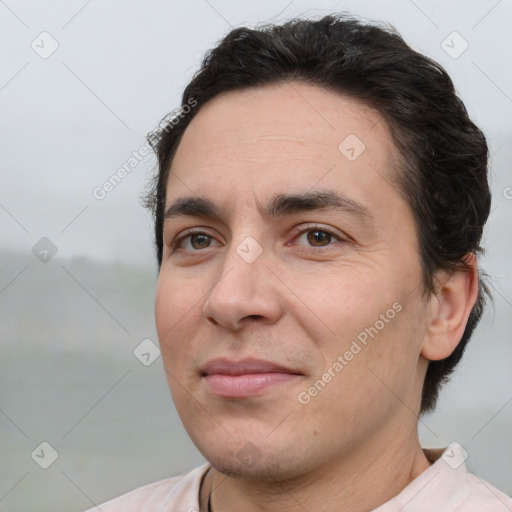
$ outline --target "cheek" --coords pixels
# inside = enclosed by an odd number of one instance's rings
[[[330,333],[335,344],[334,349],[341,350],[348,343],[359,335],[364,340],[366,329],[373,328],[378,321],[379,331],[386,330],[389,324],[393,323],[393,317],[397,313],[392,308],[400,294],[393,292],[389,283],[370,279],[366,276],[356,273],[349,268],[341,274],[324,280],[323,287],[318,286],[322,280],[310,280],[317,283],[303,294],[308,298],[307,304],[314,315],[321,319]],[[386,324],[382,324],[381,314],[385,315]],[[306,322],[304,328],[309,328]],[[314,333],[310,333],[314,340]]]
[[[180,414],[186,414],[190,406],[190,395],[183,390],[192,388],[194,383],[191,379],[191,370],[195,352],[193,340],[194,336],[193,326],[197,324],[197,315],[201,313],[199,306],[195,307],[199,300],[194,296],[193,287],[185,285],[179,278],[167,276],[161,273],[158,281],[155,302],[155,315],[156,327],[166,376],[171,394],[176,407]]]
[[[166,368],[168,362],[182,359],[186,348],[191,344],[182,342],[190,339],[189,331],[200,311],[199,299],[194,292],[194,286],[188,286],[175,276],[171,277],[161,273],[158,280],[155,302],[155,319],[157,332]],[[168,356],[172,353],[172,358]]]
[[[381,376],[391,384],[400,385],[414,374],[420,350],[422,334],[422,326],[419,301],[408,293],[404,286],[390,281],[365,279],[352,273],[345,278],[332,281],[324,287],[325,293],[319,293],[315,286],[307,296],[309,309],[322,320],[327,328],[322,331],[311,329],[312,324],[304,317],[303,328],[315,343],[321,366],[325,369],[331,368],[341,355],[343,368],[343,378],[336,379],[339,384],[343,381],[343,393],[348,391],[354,396],[360,395],[374,387],[371,382],[378,387],[383,385],[375,382],[376,377],[370,370]]]

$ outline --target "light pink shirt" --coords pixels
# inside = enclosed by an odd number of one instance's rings
[[[485,481],[467,471],[463,449],[455,442],[444,450],[425,450],[427,457],[435,463],[421,474],[396,496],[373,511],[375,512],[503,512],[512,511],[512,499]],[[199,510],[198,498],[201,479],[209,468],[208,463],[193,470],[186,475],[163,480],[139,488],[87,511],[93,512],[195,512]]]

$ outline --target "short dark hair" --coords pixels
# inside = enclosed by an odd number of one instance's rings
[[[330,15],[318,20],[294,19],[281,25],[265,25],[256,29],[236,28],[205,56],[201,67],[183,92],[182,101],[188,113],[166,119],[148,138],[157,155],[158,170],[146,199],[155,219],[155,241],[159,268],[162,260],[162,234],[167,180],[172,161],[184,131],[202,106],[220,93],[280,83],[297,81],[325,88],[358,100],[375,109],[387,123],[400,158],[395,178],[397,188],[411,207],[417,228],[425,294],[434,292],[436,270],[466,270],[465,256],[469,253],[478,254],[484,225],[489,214],[491,198],[487,177],[488,149],[485,136],[471,120],[447,73],[439,64],[410,48],[395,29],[386,24],[365,23],[346,15]],[[470,314],[463,336],[453,353],[443,360],[429,362],[422,393],[421,413],[432,410],[436,404],[440,388],[461,358],[466,345],[481,317],[489,290],[480,273],[478,299]]]

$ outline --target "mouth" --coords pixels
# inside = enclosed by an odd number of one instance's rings
[[[304,375],[299,372],[271,362],[252,358],[236,361],[221,358],[210,361],[201,369],[201,376],[209,390],[216,396],[224,398],[246,398],[260,395],[271,389],[295,380]]]

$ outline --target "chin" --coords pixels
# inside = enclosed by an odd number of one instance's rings
[[[282,482],[300,475],[307,469],[307,457],[302,461],[302,454],[296,450],[296,446],[287,446],[278,440],[278,446],[272,445],[267,441],[246,441],[233,442],[231,446],[226,446],[226,443],[212,443],[205,446],[197,446],[203,455],[217,471],[229,477],[270,482]]]
[[[250,465],[235,458],[230,459],[223,456],[212,457],[210,461],[211,465],[219,472],[229,477],[243,479],[270,482],[280,482],[289,479],[291,476],[282,461],[278,461],[275,457],[267,458],[264,457],[259,461]]]

